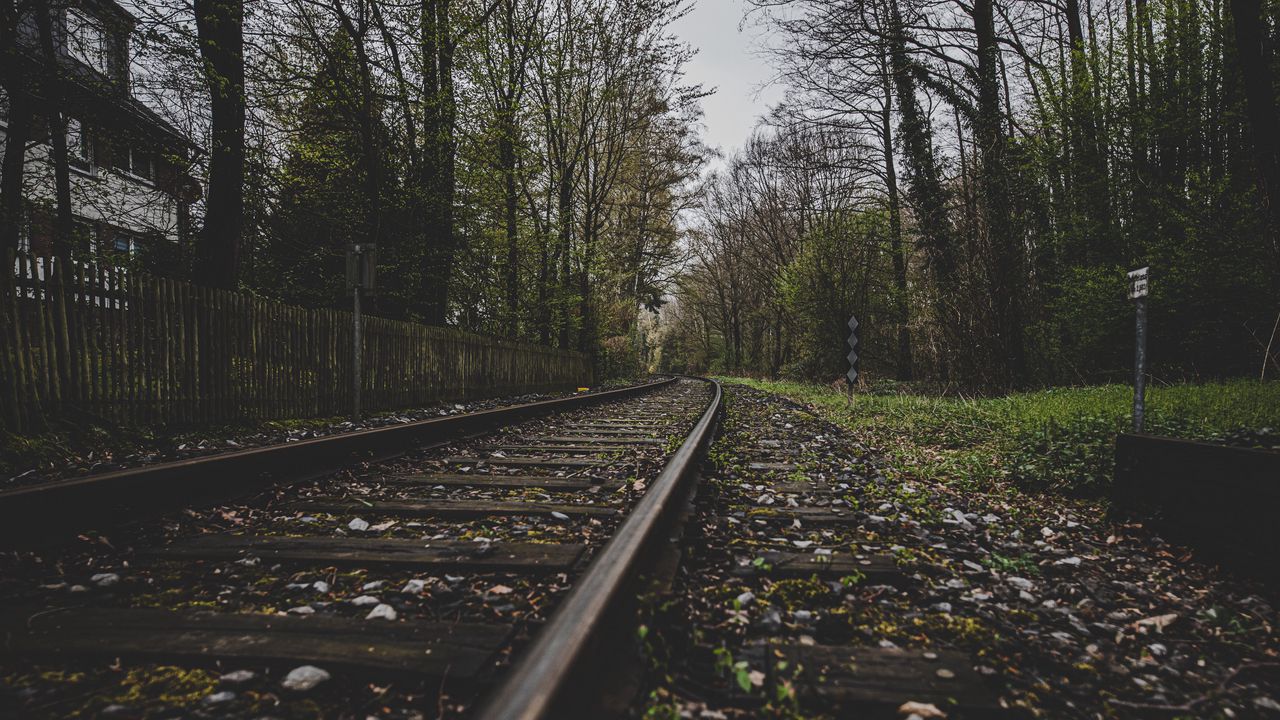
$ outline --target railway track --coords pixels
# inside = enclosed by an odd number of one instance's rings
[[[0,563],[1,715],[16,717],[375,717],[476,716],[487,718],[566,717],[606,703],[607,672],[621,667],[616,643],[635,638],[626,618],[649,576],[660,574],[697,466],[712,438],[721,397],[718,385],[702,380],[676,379],[587,398],[577,397],[134,470],[0,494],[0,520],[7,549]],[[228,503],[227,492],[253,493]]]
[[[912,594],[928,582],[914,554],[937,553],[944,545],[926,543],[913,533],[891,541],[884,537],[891,513],[926,513],[924,498],[888,492],[880,458],[796,404],[733,386],[727,393],[726,421],[712,453],[716,466],[703,477],[690,519],[680,575],[650,623],[657,671],[649,674],[648,710],[655,716],[726,718],[948,718],[962,720],[1011,717],[986,676],[975,668],[986,661],[954,647],[952,617],[916,600]],[[886,611],[900,606],[900,618]]]

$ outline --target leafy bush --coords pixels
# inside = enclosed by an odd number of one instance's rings
[[[1052,490],[1075,495],[1093,496],[1104,494],[1109,487],[1114,469],[1114,444],[1117,433],[1122,430],[1116,418],[1093,415],[1084,415],[1061,422],[1053,420],[1038,428],[1019,428],[1011,443],[1012,448],[1006,457],[1006,466],[1011,477],[1025,487],[1036,490]]]

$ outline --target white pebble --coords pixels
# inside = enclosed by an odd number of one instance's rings
[[[305,665],[292,669],[281,682],[282,687],[289,690],[305,692],[330,679],[330,674],[323,669],[310,665]]]
[[[236,695],[233,691],[221,691],[208,695],[202,701],[207,704],[219,704],[229,702],[235,699]]]
[[[110,587],[116,584],[120,581],[120,576],[115,573],[101,573],[91,576],[90,580],[100,587]]]
[[[253,671],[242,669],[223,674],[220,678],[221,682],[236,684],[247,682],[253,679],[257,675]]]
[[[391,606],[384,603],[377,606],[366,616],[366,620],[381,619],[392,620],[396,620],[398,616],[396,610]]]

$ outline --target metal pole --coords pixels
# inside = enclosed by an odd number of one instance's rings
[[[1145,295],[1135,299],[1136,305],[1136,332],[1134,393],[1133,416],[1133,428],[1135,433],[1143,433],[1144,425],[1145,397],[1146,332],[1147,328],[1146,308],[1147,300]]]
[[[353,345],[352,350],[353,356],[353,393],[352,422],[359,422],[361,418],[362,353],[361,320],[361,286],[357,283],[353,290]]]

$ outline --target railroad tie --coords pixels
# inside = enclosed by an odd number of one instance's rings
[[[604,517],[618,514],[618,510],[608,507],[580,504],[564,504],[524,501],[458,500],[442,500],[353,502],[337,498],[316,498],[287,504],[287,508],[310,512],[320,512],[343,515],[363,514],[412,518],[475,518],[491,516],[550,516],[555,514]]]
[[[907,579],[891,555],[877,554],[859,557],[846,552],[833,552],[829,554],[803,553],[778,550],[758,549],[750,558],[762,558],[765,564],[763,568],[739,564],[738,574],[752,574],[759,572],[773,578],[796,577],[806,578],[816,574],[822,577],[836,579],[851,576],[860,576],[863,584],[901,587],[907,584]]]
[[[383,485],[424,488],[429,488],[437,486],[448,487],[525,488],[539,488],[553,490],[583,490],[599,487],[613,488],[621,484],[598,476],[566,478],[554,476],[536,475],[447,474],[419,473],[380,479],[376,481]]]
[[[374,670],[464,681],[474,680],[505,645],[513,630],[513,625],[481,623],[385,622],[321,616],[299,617],[269,614],[240,614],[198,610],[91,608],[76,607],[63,610],[9,609],[0,615],[0,630],[6,638],[0,657],[13,658],[89,657],[104,660],[125,659],[204,663],[217,659],[257,663],[285,669],[302,664],[314,664],[337,670],[362,671]]]
[[[602,467],[611,465],[613,461],[602,459],[578,458],[548,458],[521,456],[499,457],[467,457],[452,456],[442,459],[445,463],[453,465],[466,465],[475,466],[479,465],[531,467]]]
[[[627,436],[623,435],[606,437],[589,435],[561,435],[555,436],[528,437],[528,441],[567,443],[587,443],[604,446],[626,447],[636,445],[661,445],[664,441],[657,438],[646,436]]]
[[[251,536],[218,534],[204,536],[156,550],[140,550],[139,554],[175,560],[232,560],[255,556],[268,563],[315,564],[366,567],[401,567],[411,569],[457,569],[477,571],[517,570],[525,572],[550,572],[567,570],[573,567],[586,547],[579,544],[437,541],[371,538]]]
[[[839,711],[839,717],[894,717],[905,699],[946,708],[949,716],[990,718],[1010,716],[972,668],[973,663],[968,654],[952,651],[794,644],[760,643],[743,653],[763,667],[775,668],[779,660],[788,661],[786,667],[799,669],[795,682],[811,700]]]

